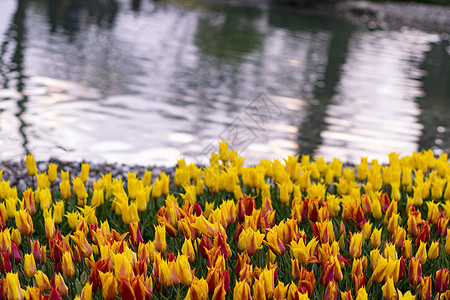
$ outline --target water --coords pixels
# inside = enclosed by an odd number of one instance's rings
[[[361,156],[386,160],[388,153],[396,151],[408,156],[413,151],[431,148],[438,154],[450,151],[450,48],[447,34],[404,27],[396,30],[371,29],[366,25],[352,23],[338,16],[272,7],[241,7],[190,2],[92,0],[87,1],[27,0],[2,0],[0,4],[0,159],[21,160],[28,151],[41,161],[54,156],[61,159],[151,165],[173,165],[181,156],[202,164],[221,139],[230,140],[230,145],[245,155],[248,165],[262,158],[274,159],[302,153],[309,153],[330,160],[336,156],[345,161],[358,162]]]

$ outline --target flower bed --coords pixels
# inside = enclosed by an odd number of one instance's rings
[[[79,174],[71,174],[50,163],[46,173],[38,173],[33,156],[27,156],[27,171],[33,185],[20,192],[7,181],[0,180],[0,253],[0,299],[117,299],[252,299],[381,299],[415,299],[448,298],[450,240],[447,228],[450,215],[450,170],[446,155],[435,157],[430,150],[401,158],[395,153],[389,154],[389,165],[383,166],[363,158],[356,168],[346,167],[337,158],[328,164],[321,158],[311,162],[308,156],[288,158],[283,161],[263,161],[255,167],[243,167],[243,159],[225,143],[220,143],[219,153],[212,153],[209,167],[199,168],[180,159],[172,179],[163,172],[155,179],[149,170],[141,174],[129,173],[126,182],[103,173],[100,178],[89,178],[89,164],[83,164]]]

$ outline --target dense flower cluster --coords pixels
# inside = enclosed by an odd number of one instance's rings
[[[26,157],[28,175],[33,177],[34,186],[22,191],[10,186],[9,181],[0,180],[0,299],[183,299],[381,299],[450,299],[449,278],[450,232],[448,228],[450,213],[450,169],[446,154],[436,158],[430,150],[401,158],[395,153],[389,154],[389,164],[385,166],[363,158],[356,168],[346,167],[337,158],[327,164],[322,158],[312,161],[306,156],[271,161],[263,160],[257,166],[243,167],[244,160],[224,142],[219,144],[219,153],[213,153],[208,167],[202,168],[179,161],[173,179],[163,172],[155,179],[149,171],[142,174],[129,173],[127,179],[113,178],[110,173],[93,180],[89,178],[89,164],[82,164],[80,174],[70,174],[51,163],[46,173],[39,173],[32,155]]]

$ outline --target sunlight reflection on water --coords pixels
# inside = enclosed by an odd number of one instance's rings
[[[328,160],[338,157],[345,161],[358,162],[361,155],[386,161],[388,152],[408,154],[421,148],[434,148],[437,153],[450,151],[449,97],[448,41],[436,33],[404,28],[398,31],[370,30],[328,15],[286,11],[273,8],[247,8],[218,5],[183,6],[167,3],[143,2],[139,12],[131,11],[127,1],[118,1],[117,11],[105,10],[101,19],[81,3],[76,11],[78,18],[67,23],[67,16],[53,15],[44,0],[30,1],[27,7],[16,7],[15,1],[9,0],[2,4],[0,28],[4,34],[1,75],[4,82],[0,94],[0,159],[21,159],[27,151],[33,152],[39,160],[55,157],[67,160],[86,160],[141,164],[173,165],[180,156],[194,162],[202,162],[217,145],[217,140],[226,139],[245,156],[248,164],[256,163],[262,158],[274,159],[302,153],[310,153]],[[433,73],[436,63],[443,71],[440,76]],[[270,106],[270,113],[262,109]]]

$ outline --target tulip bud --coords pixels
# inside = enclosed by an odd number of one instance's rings
[[[48,166],[48,178],[51,183],[55,182],[57,178],[57,171],[58,165],[53,163],[50,163]]]
[[[324,299],[329,300],[333,300],[337,299],[338,291],[339,289],[336,282],[334,281],[330,281],[327,286],[327,288],[325,292],[323,300]]]
[[[432,242],[432,243],[428,251],[428,258],[432,260],[436,259],[439,256],[440,240]]]
[[[379,247],[380,247],[381,243],[381,236],[382,228],[380,229],[374,229],[371,236],[371,246],[374,250],[375,249]]]
[[[442,269],[441,269],[436,272],[436,277],[435,288],[439,293],[443,293],[448,290],[449,276],[449,272],[448,268],[444,268]]]
[[[17,273],[7,273],[6,276],[6,281],[7,299],[24,299],[24,296],[22,292],[20,283],[19,278]]]
[[[88,163],[83,163],[81,164],[81,168],[80,177],[81,179],[84,184],[88,181],[90,166]]]
[[[350,237],[350,242],[349,253],[352,258],[358,258],[361,256],[362,250],[362,242],[363,236],[362,238],[362,233],[358,233],[354,234],[350,233],[351,239]]]
[[[51,286],[48,277],[40,270],[39,269],[35,275],[36,284],[41,291],[43,292],[47,291],[51,289]]]
[[[274,291],[274,300],[281,300],[286,299],[286,296],[288,289],[289,286],[285,286],[283,282],[281,281],[279,281],[277,286],[276,287]]]
[[[92,284],[88,282],[84,287],[82,290],[80,298],[80,300],[91,300],[92,298]]]
[[[74,276],[75,272],[74,265],[71,254],[69,251],[66,251],[62,256],[62,267],[63,273],[66,277],[70,278]]]
[[[71,188],[70,181],[68,180],[63,180],[59,183],[61,195],[64,200],[66,200],[70,198],[71,194]]]
[[[422,264],[422,265],[426,262],[427,258],[426,243],[422,242],[420,242],[420,244],[419,248],[416,253],[415,257],[419,260],[420,264]]]
[[[29,278],[33,278],[34,276],[37,272],[36,264],[34,258],[35,257],[31,254],[25,254],[24,267],[24,271],[25,275]]]
[[[235,288],[234,290],[233,299],[238,299],[251,300],[252,298],[250,290],[250,287],[246,281],[239,281],[241,282],[236,282]]]
[[[382,291],[384,299],[389,300],[396,300],[397,298],[397,293],[394,284],[392,277],[391,279],[389,276],[386,282],[382,287]]]
[[[427,277],[423,277],[421,280],[419,295],[420,299],[423,300],[430,300],[431,298],[431,275]]]
[[[36,176],[37,172],[37,167],[33,155],[29,154],[27,155],[26,156],[26,160],[27,174],[30,176]]]
[[[419,261],[416,257],[411,257],[411,259],[409,265],[409,280],[411,287],[415,288],[420,284],[422,277],[422,269],[421,265]]]

